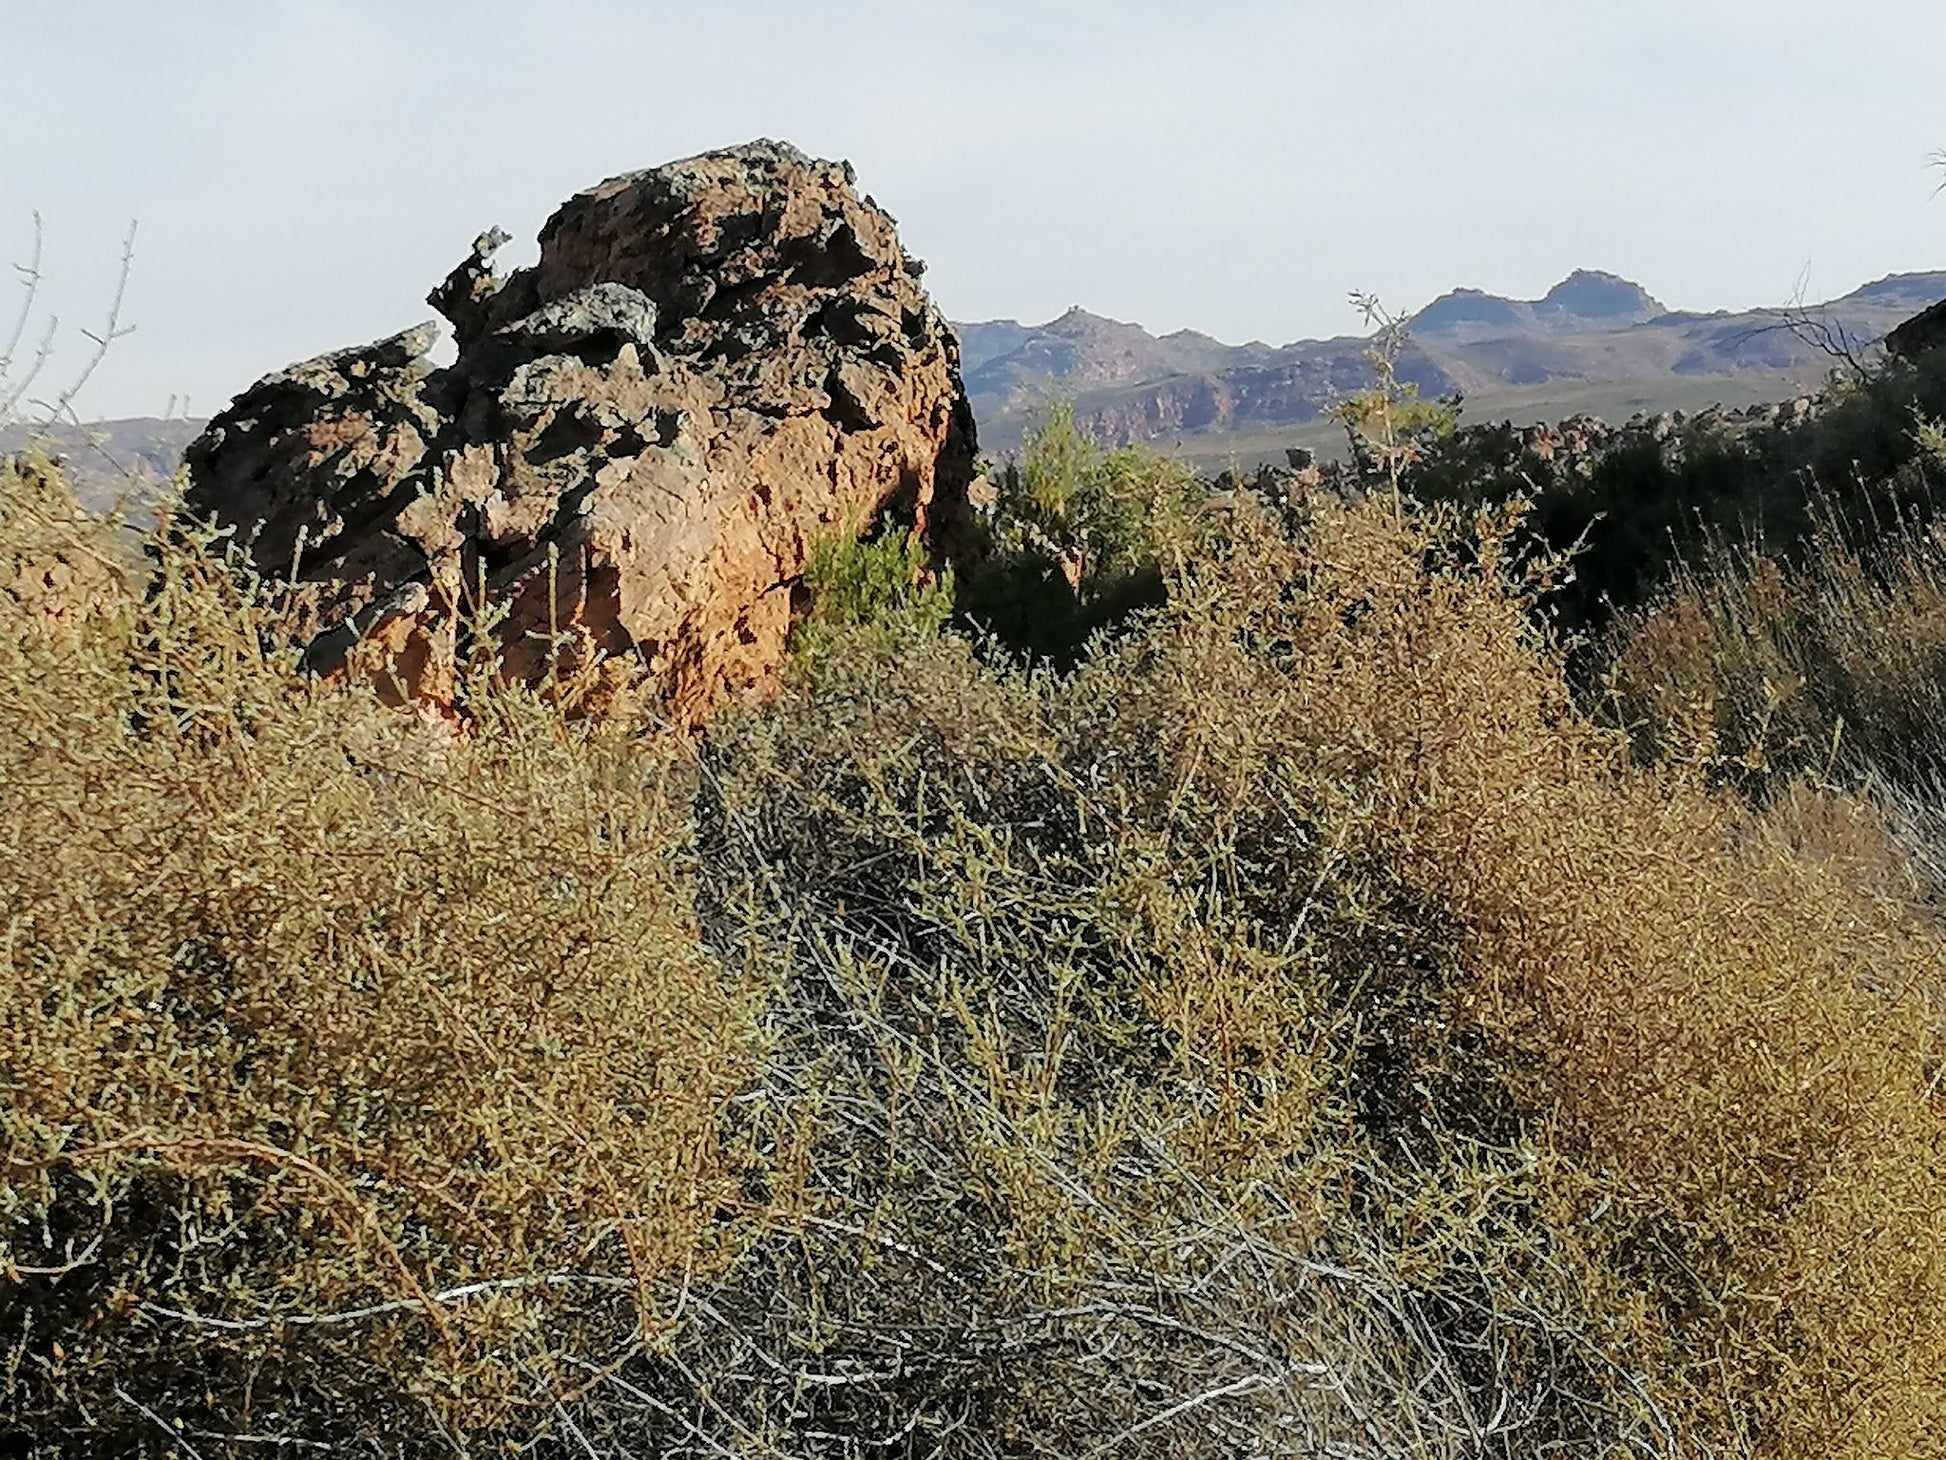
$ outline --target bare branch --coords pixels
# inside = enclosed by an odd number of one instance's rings
[[[14,264],[24,287],[24,295],[21,306],[4,348],[0,350],[0,387],[4,384],[34,311],[42,278],[42,264],[44,241],[44,226],[40,213],[33,212],[33,242],[30,260],[26,265]]]
[[[143,1311],[195,1326],[234,1332],[257,1332],[283,1327],[326,1327],[343,1326],[402,1312],[425,1312],[478,1297],[539,1288],[586,1286],[633,1291],[636,1285],[628,1279],[586,1274],[542,1274],[478,1282],[429,1294],[424,1298],[407,1298],[329,1314],[281,1314],[246,1320],[224,1319],[195,1314],[151,1303],[143,1304]]]
[[[58,317],[50,316],[45,330],[36,349],[33,361],[22,378],[0,396],[0,425],[9,421],[18,405],[40,374],[51,356],[59,322]],[[5,386],[4,380],[0,380],[0,388]]]
[[[170,1437],[171,1443],[180,1446],[190,1460],[201,1460],[200,1454],[182,1433],[164,1420],[152,1409],[126,1392],[118,1383],[112,1392]]]
[[[79,374],[57,398],[53,405],[52,415],[63,418],[73,418],[73,402],[95,374],[113,343],[133,332],[133,327],[120,324],[133,264],[137,224],[132,220],[125,236],[116,285],[104,327],[100,332],[81,331],[96,347]]]
[[[83,421],[76,407],[76,400],[101,366],[113,344],[134,331],[122,321],[132,271],[137,225],[132,220],[124,239],[117,279],[104,326],[99,330],[82,330],[82,335],[94,348],[78,374],[50,401],[39,401],[42,427],[63,426],[75,431],[84,445],[133,486],[141,487],[144,478],[134,464],[122,461],[108,446],[106,437]],[[28,263],[13,265],[23,286],[23,299],[0,356],[0,425],[13,421],[52,358],[59,330],[59,316],[49,315],[30,363],[17,380],[12,374],[23,340],[28,337],[45,278],[44,259],[45,228],[40,213],[33,214],[33,247]]]
[[[1249,1374],[1223,1385],[1213,1387],[1188,1397],[1165,1409],[1147,1417],[1087,1451],[1081,1460],[1093,1460],[1141,1433],[1191,1410],[1222,1398],[1244,1395],[1270,1387],[1275,1381],[1263,1375]]]
[[[1810,305],[1806,300],[1809,284],[1809,268],[1800,274],[1789,303],[1777,309],[1761,311],[1774,319],[1773,323],[1755,326],[1728,337],[1727,344],[1736,348],[1769,334],[1786,332],[1838,364],[1855,378],[1863,378],[1868,372],[1864,356],[1868,344],[1832,315],[1829,304]]]
[[[338,1448],[330,1443],[297,1437],[197,1430],[193,1432],[193,1438],[232,1445],[247,1445],[278,1449],[294,1449],[332,1452]]]

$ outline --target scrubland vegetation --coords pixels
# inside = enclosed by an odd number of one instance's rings
[[[1672,448],[1560,483],[1454,465],[1492,443],[1414,409],[1348,412],[1363,447],[1345,480],[1211,488],[1143,452],[1100,453],[1060,413],[996,483],[982,548],[939,577],[896,535],[819,555],[790,690],[685,742],[642,722],[593,724],[476,666],[458,727],[384,707],[375,689],[315,685],[268,633],[275,597],[187,524],[154,537],[138,567],[37,468],[0,479],[0,905],[0,1453],[1243,1457],[1697,1456],[1899,1460],[1946,1455],[1946,1151],[1938,803],[1943,551],[1927,511],[1940,456],[1928,404],[1946,369],[1890,365],[1809,419],[1751,440]],[[1628,514],[1638,500],[1698,533],[1648,564]]]

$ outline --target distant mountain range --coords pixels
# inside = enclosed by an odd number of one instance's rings
[[[1428,395],[1461,394],[1468,419],[1550,420],[1581,412],[1619,420],[1634,413],[1775,401],[1816,387],[1834,363],[1813,336],[1866,351],[1906,318],[1946,297],[1946,272],[1896,274],[1819,305],[1708,313],[1671,311],[1639,285],[1612,273],[1576,271],[1537,300],[1520,300],[1464,288],[1445,294],[1411,316],[1398,375]],[[1258,341],[1235,346],[1189,330],[1161,335],[1076,308],[1041,326],[1006,320],[959,324],[964,375],[987,454],[1015,451],[1038,413],[1056,399],[1072,399],[1083,424],[1109,444],[1153,443],[1208,464],[1278,459],[1284,446],[1331,449],[1343,435],[1327,415],[1333,403],[1370,384],[1369,339],[1350,336],[1272,346]],[[100,507],[129,494],[131,481],[166,480],[202,421],[144,419],[101,422],[106,455],[68,428],[54,433],[87,502]],[[0,450],[17,448],[25,433],[0,429]]]
[[[1398,374],[1428,395],[1461,393],[1469,416],[1541,420],[1581,410],[1617,414],[1774,399],[1815,385],[1833,363],[1811,334],[1864,351],[1910,315],[1946,296],[1946,272],[1894,275],[1821,305],[1716,313],[1671,312],[1638,284],[1613,274],[1578,270],[1537,300],[1518,300],[1466,288],[1447,293],[1412,316]],[[1349,337],[1291,343],[1229,345],[1190,330],[1162,336],[1076,308],[1042,326],[1008,320],[960,325],[966,383],[988,452],[1002,453],[1016,446],[1037,412],[1053,399],[1072,398],[1083,423],[1108,443],[1157,442],[1205,457],[1329,433],[1330,405],[1370,383],[1369,340]]]
[[[93,422],[84,427],[63,424],[0,426],[0,453],[19,451],[31,443],[67,459],[65,475],[84,508],[99,513],[120,509],[146,521],[145,511],[172,480],[186,447],[203,429],[203,419],[139,417]]]

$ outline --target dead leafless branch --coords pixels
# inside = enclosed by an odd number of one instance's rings
[[[21,341],[33,316],[42,277],[42,263],[44,244],[44,224],[37,210],[33,215],[33,243],[29,263],[13,265],[23,287],[23,300],[4,349],[0,349],[0,382],[4,382],[10,372]]]
[[[33,214],[33,241],[29,261],[13,265],[23,287],[22,299],[0,355],[0,425],[16,424],[32,413],[36,429],[52,435],[57,428],[64,444],[69,440],[99,458],[135,489],[148,485],[139,467],[110,449],[107,436],[82,418],[77,403],[116,343],[134,331],[124,320],[138,226],[132,220],[124,237],[115,285],[105,320],[100,328],[79,331],[92,348],[78,372],[49,399],[37,399],[30,394],[45,374],[59,337],[59,316],[49,315],[38,331],[38,342],[24,370],[14,371],[23,343],[35,329],[37,309],[45,282],[45,229],[40,213]]]
[[[403,1312],[427,1312],[480,1297],[539,1288],[572,1287],[595,1287],[634,1291],[635,1283],[628,1279],[596,1275],[567,1273],[535,1275],[477,1282],[428,1294],[426,1299],[408,1298],[330,1314],[279,1314],[248,1320],[225,1319],[195,1314],[155,1304],[144,1304],[145,1312],[194,1326],[237,1332],[253,1332],[285,1327],[295,1328],[344,1326]]]
[[[96,373],[114,343],[132,333],[134,327],[122,325],[122,316],[133,265],[137,223],[132,220],[124,239],[115,288],[104,327],[98,332],[83,329],[82,333],[95,347],[80,372],[53,402],[51,415],[64,420],[75,420],[74,401]]]
[[[43,281],[44,225],[40,214],[33,213],[33,240],[31,256],[27,263],[13,265],[23,287],[23,298],[4,351],[0,353],[0,426],[12,420],[20,402],[42,372],[51,355],[59,318],[50,317],[24,375],[18,380],[11,379],[20,346],[32,323]]]
[[[1851,328],[1833,314],[1828,304],[1812,304],[1807,301],[1809,270],[1800,274],[1789,303],[1777,309],[1764,311],[1773,321],[1734,334],[1726,341],[1733,349],[1773,333],[1786,332],[1826,357],[1856,380],[1868,374],[1866,354],[1871,342],[1860,338]]]
[[[115,1385],[113,1393],[168,1436],[172,1445],[180,1446],[183,1453],[191,1460],[202,1460],[200,1454],[179,1429],[169,1424],[151,1408],[132,1396],[119,1385]]]

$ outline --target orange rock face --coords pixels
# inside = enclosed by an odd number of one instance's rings
[[[492,230],[429,298],[453,324],[459,355],[450,368],[429,365],[435,325],[288,368],[245,391],[188,450],[190,509],[237,528],[261,572],[297,583],[291,625],[320,673],[378,658],[403,695],[434,704],[450,701],[471,634],[488,625],[506,673],[535,683],[578,670],[612,689],[646,687],[672,720],[694,724],[721,703],[769,691],[783,663],[794,590],[817,539],[860,530],[884,514],[940,543],[965,521],[975,445],[953,334],[925,293],[888,216],[854,192],[848,166],[813,161],[783,144],[757,143],[609,181],[568,201],[542,229],[540,262],[503,280],[488,265],[504,236]]]

